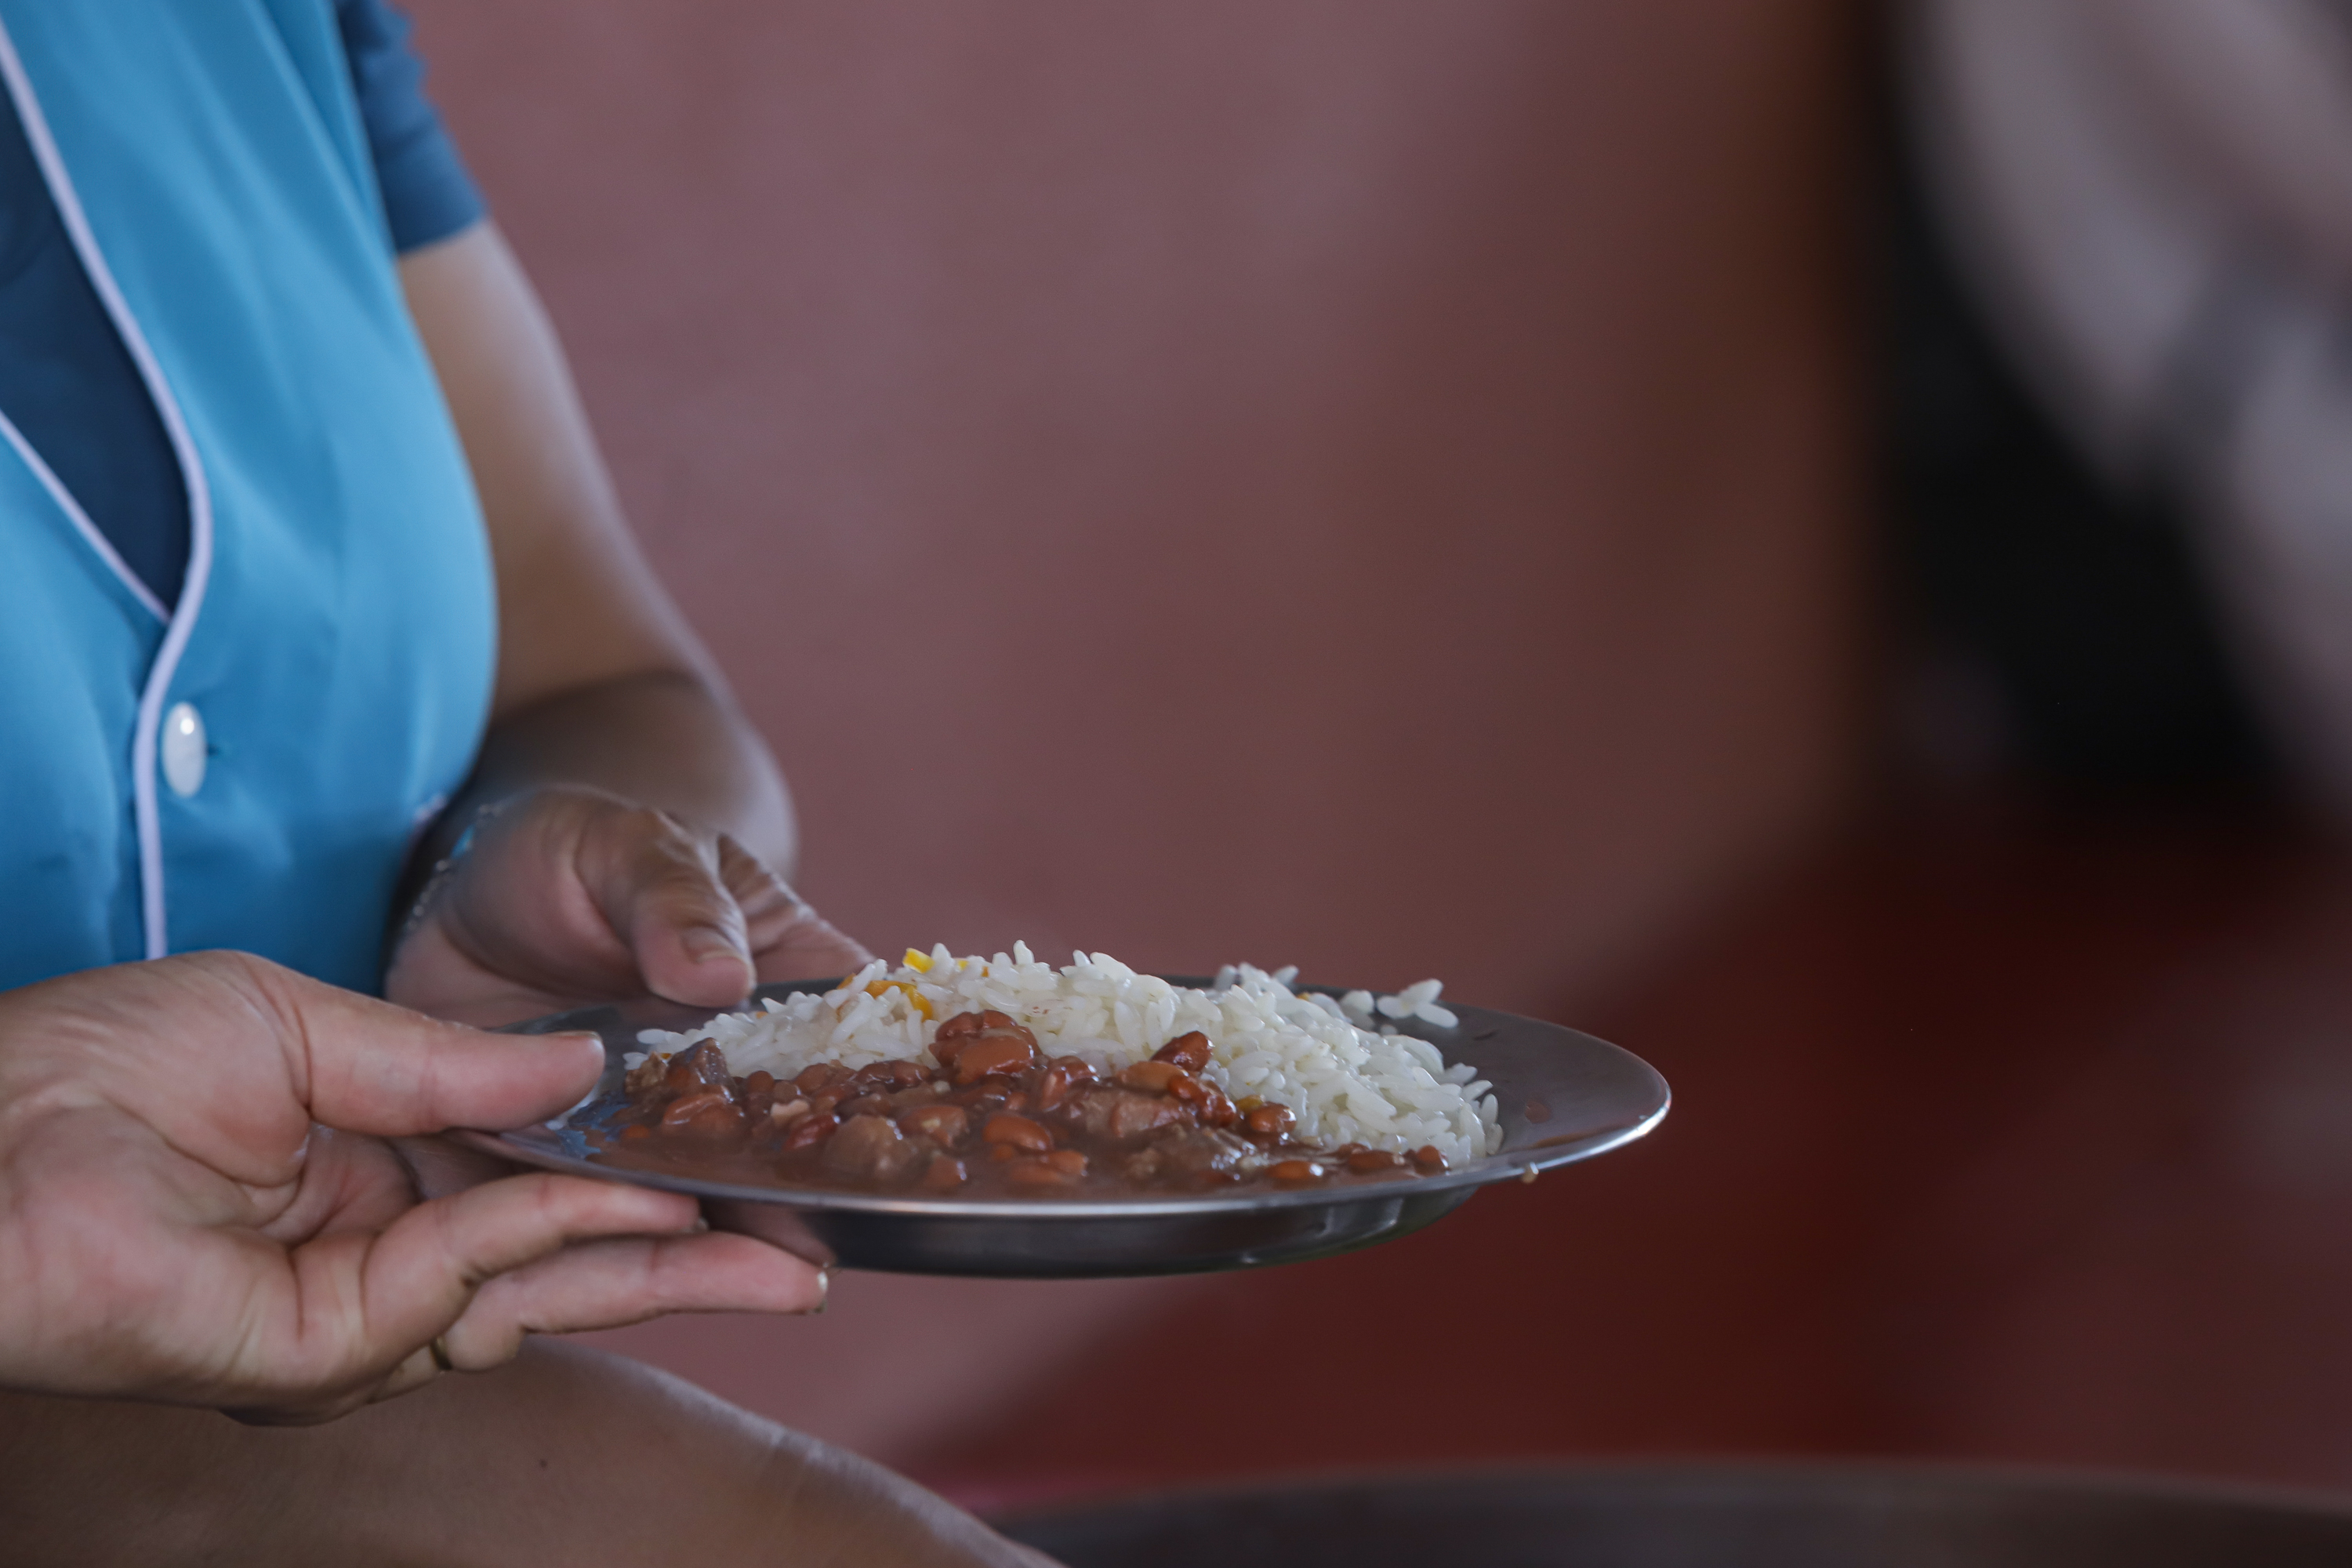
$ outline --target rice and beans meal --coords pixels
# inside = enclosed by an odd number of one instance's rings
[[[627,1104],[590,1137],[596,1159],[623,1166],[673,1169],[745,1184],[782,1184],[926,1195],[1067,1196],[1197,1192],[1252,1184],[1284,1190],[1333,1182],[1410,1179],[1498,1150],[1502,1137],[1490,1085],[1396,1026],[1407,1018],[1453,1027],[1434,980],[1384,997],[1358,990],[1338,998],[1292,989],[1294,972],[1229,967],[1208,988],[1183,988],[1096,952],[1056,969],[1019,945],[992,958],[910,950],[895,969],[878,959],[830,992],[792,994],[683,1032],[644,1031],[645,1051],[625,1056]]]

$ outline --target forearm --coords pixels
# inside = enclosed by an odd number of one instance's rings
[[[542,784],[588,784],[669,812],[698,827],[725,833],[788,877],[795,841],[784,785],[762,742],[733,706],[715,667],[659,584],[630,533],[552,327],[511,253],[488,223],[402,259],[401,274],[415,320],[439,375],[479,491],[499,580],[499,652],[490,731],[472,783],[419,848],[423,866],[439,859],[479,807]]]
[[[247,1428],[205,1412],[0,1394],[0,1505],[12,1564],[152,1564],[228,1561],[252,1565],[563,1563],[580,1568],[687,1562],[702,1567],[845,1562],[923,1568],[1036,1563],[955,1509],[872,1466],[748,1415],[635,1364],[567,1347],[540,1345],[498,1373],[445,1377],[426,1390],[320,1428]]]
[[[469,783],[419,847],[418,859],[428,866],[444,855],[480,808],[545,784],[573,784],[597,788],[667,812],[692,825],[728,834],[782,875],[790,878],[797,847],[794,821],[784,782],[763,742],[726,698],[691,672],[663,671],[623,676],[535,702],[493,723]]]

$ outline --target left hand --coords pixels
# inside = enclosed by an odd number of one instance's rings
[[[209,952],[93,969],[0,994],[0,1388],[212,1405],[256,1421],[320,1421],[423,1385],[445,1366],[484,1371],[514,1356],[526,1333],[612,1327],[673,1310],[810,1310],[824,1300],[823,1277],[805,1262],[738,1235],[700,1234],[690,1197],[580,1177],[529,1173],[425,1203],[386,1139],[462,1126],[507,1128],[552,1114],[595,1081],[604,1053],[593,1037],[485,1037],[322,984],[243,953]]]
[[[695,829],[663,813],[596,790],[565,786],[542,788],[510,801],[478,822],[471,847],[426,894],[425,908],[392,955],[385,984],[386,998],[421,1012],[488,1026],[593,1002],[652,995],[714,1009],[739,1005],[754,984],[768,981],[830,977],[854,972],[872,955],[814,912],[780,877],[726,835]]]

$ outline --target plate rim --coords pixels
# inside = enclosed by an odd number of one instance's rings
[[[1673,1107],[1672,1089],[1654,1067],[1630,1050],[1567,1026],[1470,1005],[1448,1005],[1465,1022],[1446,1034],[1470,1037],[1472,1016],[1559,1032],[1587,1052],[1648,1080],[1653,1104],[1634,1120],[1581,1135],[1480,1156],[1437,1175],[1339,1186],[1220,1194],[1152,1195],[1126,1199],[969,1199],[925,1197],[813,1187],[751,1186],[604,1163],[519,1140],[545,1123],[508,1130],[453,1129],[448,1135],[479,1152],[541,1169],[675,1192],[715,1202],[756,1204],[794,1209],[939,1221],[1013,1219],[1067,1223],[1188,1216],[1378,1202],[1517,1180],[1530,1182],[1545,1171],[1589,1159],[1640,1140],[1655,1129]],[[593,1003],[501,1026],[500,1033],[553,1033],[582,1015],[623,1011],[626,1003]],[[706,1009],[707,1016],[744,1009],[768,995],[838,987],[838,979],[765,983],[736,1006]],[[1293,990],[1339,995],[1353,988],[1302,984]],[[1170,984],[1206,986],[1202,976],[1165,975]],[[1450,1041],[1429,1040],[1443,1051]]]

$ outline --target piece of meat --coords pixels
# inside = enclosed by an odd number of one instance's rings
[[[714,1041],[705,1040],[671,1058],[664,1078],[665,1086],[675,1093],[690,1093],[701,1089],[731,1089],[731,1081],[723,1050]]]
[[[1151,1138],[1150,1152],[1158,1156],[1157,1165],[1160,1175],[1193,1178],[1218,1177],[1236,1179],[1255,1173],[1265,1164],[1264,1152],[1245,1140],[1226,1131],[1195,1125],[1167,1130]]]
[[[934,1149],[929,1142],[917,1142],[907,1139],[894,1123],[878,1115],[862,1115],[850,1118],[824,1143],[822,1160],[827,1170],[843,1178],[887,1186],[909,1179],[928,1164]]]
[[[1191,1120],[1191,1114],[1181,1103],[1163,1096],[1106,1085],[1085,1085],[1076,1088],[1055,1114],[1087,1137],[1122,1142],[1135,1142],[1160,1129]]]
[[[898,1126],[910,1137],[925,1139],[941,1148],[952,1148],[963,1139],[969,1124],[969,1114],[963,1108],[932,1100],[929,1103],[919,1105],[899,1112],[897,1119]]]

